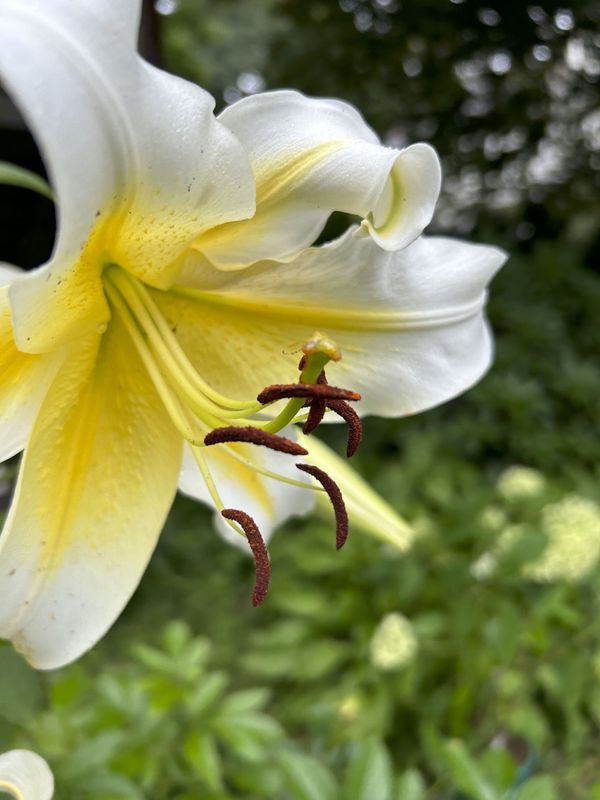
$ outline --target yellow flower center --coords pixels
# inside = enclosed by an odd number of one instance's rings
[[[292,479],[269,470],[245,458],[231,443],[242,441],[263,445],[295,455],[307,454],[303,448],[277,435],[288,424],[307,421],[306,404],[316,403],[314,393],[322,393],[318,400],[324,413],[327,396],[333,409],[335,391],[353,399],[359,399],[353,393],[331,387],[320,381],[324,366],[331,360],[337,361],[342,357],[335,342],[319,333],[313,334],[302,348],[304,354],[300,367],[300,383],[269,386],[256,399],[237,400],[220,393],[202,378],[180,345],[175,334],[154,301],[150,292],[140,280],[118,266],[111,263],[104,271],[104,289],[112,310],[122,321],[176,429],[191,446],[194,457],[215,504],[222,511],[224,507],[203,454],[203,448],[216,444],[228,445],[228,455],[258,473],[301,488],[327,491],[327,487]],[[267,407],[281,399],[288,399],[281,411],[273,418],[264,414]],[[229,524],[241,534],[235,519]],[[290,446],[300,451],[291,453]]]

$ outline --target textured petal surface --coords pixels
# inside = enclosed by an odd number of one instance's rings
[[[25,750],[13,750],[0,755],[0,791],[6,791],[18,800],[51,800],[54,790],[54,780],[51,772],[46,762],[40,756],[33,752]]]
[[[136,587],[152,553],[175,492],[181,457],[181,445],[145,372],[123,331],[115,320],[104,337],[94,336],[72,351],[51,386],[35,425],[24,456],[13,502],[0,541],[0,637],[10,639],[35,667],[45,669],[60,667],[88,650],[116,619]]]
[[[22,451],[44,396],[60,362],[62,355],[58,353],[35,355],[20,352],[15,345],[13,333],[7,286],[0,286],[0,462]],[[20,273],[0,265],[0,279],[13,281]]]
[[[433,148],[422,144],[400,151],[382,146],[378,138],[352,106],[337,100],[308,98],[296,92],[281,91],[250,96],[226,109],[219,118],[242,142],[251,160],[257,187],[257,213],[252,219],[223,226],[210,232],[197,241],[196,247],[221,269],[237,269],[264,258],[287,260],[314,241],[332,211],[342,211],[365,218],[365,226],[385,249],[396,249],[406,245],[420,234],[431,218],[440,187],[440,165]]]
[[[240,509],[251,515],[258,526],[264,539],[268,539],[275,528],[289,517],[308,513],[315,504],[315,492],[281,482],[261,474],[236,460],[231,454],[235,452],[259,467],[279,474],[287,478],[309,484],[310,480],[293,466],[300,459],[251,445],[237,444],[228,446],[218,445],[202,449],[202,454],[205,458],[225,507]],[[186,445],[179,485],[180,491],[213,507],[215,507],[190,449]],[[244,538],[236,534],[217,511],[215,515],[215,527],[230,542],[247,550],[248,546]],[[294,428],[285,428],[281,434],[295,440],[296,436]]]
[[[254,208],[254,187],[249,163],[239,143],[212,115],[214,100],[198,87],[150,66],[135,54],[134,44],[140,0],[76,2],[72,0],[0,0],[0,77],[19,106],[41,147],[59,203],[59,230],[52,262],[14,287],[12,294],[19,347],[32,352],[46,351],[68,339],[72,325],[94,327],[106,322],[108,314],[100,284],[100,270],[105,260],[117,261],[155,285],[167,285],[177,270],[178,259],[191,241],[209,227],[250,215]]]
[[[499,249],[440,237],[422,237],[403,251],[385,252],[369,238],[355,237],[353,230],[327,247],[307,249],[292,263],[263,262],[238,273],[226,273],[198,259],[185,276],[202,289],[182,289],[157,297],[181,342],[204,376],[223,392],[241,399],[256,395],[264,385],[294,380],[301,346],[316,329],[333,338],[342,348],[343,360],[327,368],[330,383],[362,392],[363,399],[356,407],[362,413],[395,416],[411,414],[436,405],[466,390],[486,372],[492,356],[491,338],[484,316],[487,284],[506,258]],[[200,320],[204,321],[202,338],[195,335]]]

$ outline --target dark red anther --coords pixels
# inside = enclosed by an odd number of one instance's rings
[[[258,527],[252,518],[246,513],[237,509],[223,509],[220,514],[226,519],[236,522],[244,531],[254,559],[256,574],[252,597],[252,603],[255,608],[262,603],[268,591],[270,578],[270,564],[268,552],[264,541]]]
[[[356,452],[362,440],[362,425],[359,416],[349,404],[341,400],[331,400],[327,402],[327,407],[337,414],[347,423],[348,429],[347,449],[346,453],[348,458],[352,457]]]
[[[265,404],[273,402],[277,400],[295,398],[317,398],[352,401],[357,401],[361,399],[360,394],[352,391],[324,384],[306,384],[299,383],[295,384],[277,384],[269,386],[262,390],[257,399],[261,404]]]
[[[347,512],[341,491],[335,481],[325,472],[316,466],[307,464],[295,464],[298,469],[311,475],[322,485],[330,500],[334,510],[336,522],[336,549],[341,549],[347,540],[349,529],[349,524]]]
[[[264,446],[276,451],[292,455],[307,455],[307,450],[297,443],[285,437],[251,426],[228,426],[214,429],[205,436],[204,444],[211,445],[229,442],[241,442]]]
[[[322,421],[326,410],[326,401],[322,398],[315,398],[305,402],[305,406],[309,407],[309,414],[307,419],[303,426],[303,433],[308,436],[317,428]],[[322,369],[317,379],[317,384],[324,385],[328,385],[325,371]],[[306,357],[304,355],[299,364],[300,371],[304,368]]]
[[[326,410],[326,400],[320,398],[316,398],[308,403],[310,410],[302,429],[304,434],[308,435],[316,429],[322,420]],[[334,402],[344,402],[342,401],[331,401]]]

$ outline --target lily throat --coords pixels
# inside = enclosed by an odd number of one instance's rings
[[[110,265],[104,271],[104,290],[113,314],[120,319],[132,341],[176,430],[190,446],[201,475],[216,507],[233,530],[247,539],[256,563],[257,580],[252,600],[257,605],[265,596],[268,583],[268,558],[265,547],[259,543],[260,534],[253,520],[240,510],[225,508],[204,454],[207,447],[219,446],[227,448],[227,454],[263,476],[302,488],[325,492],[332,504],[336,521],[336,541],[338,549],[345,543],[348,531],[348,519],[341,494],[334,481],[319,468],[303,462],[295,466],[314,480],[296,480],[267,469],[258,462],[243,456],[235,446],[241,443],[259,446],[300,458],[309,455],[307,450],[280,433],[285,426],[302,422],[304,434],[309,434],[318,426],[327,411],[333,411],[347,423],[349,431],[347,456],[353,455],[361,439],[360,420],[349,404],[360,399],[358,393],[328,385],[324,369],[329,362],[339,360],[341,355],[334,341],[316,332],[306,340],[298,369],[300,374],[295,382],[267,386],[254,398],[241,400],[225,396],[204,380],[185,353],[169,323],[162,314],[147,287],[135,277],[116,265]],[[277,403],[284,403],[276,415],[270,407]]]
[[[336,343],[321,334],[315,332],[304,344],[298,384],[280,384],[265,388],[257,397],[244,400],[234,399],[219,392],[202,378],[181,347],[176,336],[143,283],[118,266],[111,265],[106,269],[104,284],[105,292],[113,312],[121,319],[139,354],[175,427],[192,446],[203,446],[206,430],[231,425],[253,426],[272,433],[278,433],[284,426],[297,422],[305,422],[308,416],[304,409],[310,399],[317,396],[332,401],[355,401],[361,399],[356,393],[324,384],[320,378],[324,366],[330,361],[336,361],[342,358]],[[274,418],[265,414],[269,406],[278,401],[286,399],[286,405]]]

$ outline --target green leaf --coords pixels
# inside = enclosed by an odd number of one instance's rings
[[[235,727],[237,731],[244,732],[254,736],[258,739],[266,741],[270,741],[278,739],[283,735],[283,731],[280,725],[276,720],[269,716],[260,712],[242,712],[234,714],[219,714],[215,717],[213,725],[217,726],[228,726]]]
[[[257,712],[245,712],[233,714],[219,714],[214,717],[211,724],[214,732],[221,741],[236,752],[239,757],[247,761],[256,763],[265,759],[265,745],[275,741],[281,737],[283,733],[279,723],[267,715]]]
[[[92,775],[86,774],[81,777],[81,790],[88,796],[114,800],[144,800],[144,795],[134,783],[123,776],[108,772],[100,772]]]
[[[426,788],[424,780],[418,770],[412,769],[407,769],[401,776],[398,782],[395,796],[397,800],[425,800],[425,794]]]
[[[195,732],[188,735],[184,743],[184,755],[197,774],[211,791],[223,791],[222,769],[221,758],[214,737],[210,735]]]
[[[28,170],[8,162],[0,161],[0,184],[16,186],[34,191],[42,195],[51,200],[54,199],[53,193],[49,185],[43,178]]]
[[[117,754],[123,749],[124,744],[127,740],[127,734],[117,730],[109,730],[85,741],[77,748],[71,752],[62,772],[63,776],[72,779],[77,779],[89,775],[93,770],[104,766]]]
[[[253,734],[243,730],[236,729],[233,724],[229,727],[222,724],[215,727],[215,733],[221,742],[241,760],[251,763],[256,763],[263,762],[267,756],[267,752],[263,740],[259,739]]]
[[[222,695],[228,682],[228,677],[222,672],[213,672],[204,678],[201,684],[186,698],[186,707],[191,717],[197,717],[205,713]]]
[[[18,724],[24,724],[40,709],[42,701],[42,694],[40,680],[37,673],[28,665],[26,661],[9,646],[2,646],[0,650],[0,716],[11,722]]]
[[[288,750],[279,754],[279,762],[285,775],[285,786],[293,800],[334,800],[337,796],[337,789],[335,780],[329,770],[316,759],[311,756]]]
[[[528,781],[523,787],[517,796],[517,800],[558,800],[559,797],[553,781],[549,776],[537,776]]]
[[[266,688],[255,688],[251,689],[241,690],[233,693],[226,697],[221,705],[220,714],[234,714],[243,712],[259,710],[265,706],[271,692]]]
[[[457,739],[444,741],[442,746],[443,756],[452,780],[457,788],[469,795],[474,800],[499,800],[499,797],[489,783],[485,779],[478,766],[469,754],[463,742]]]
[[[376,798],[380,800],[390,800],[392,795],[393,773],[389,754],[383,742],[374,739],[361,743],[350,764],[346,778],[344,799],[349,800],[372,800]]]
[[[508,788],[514,785],[517,773],[517,765],[509,752],[503,749],[488,749],[479,759],[479,764],[488,779],[497,791],[502,790],[505,792]]]

